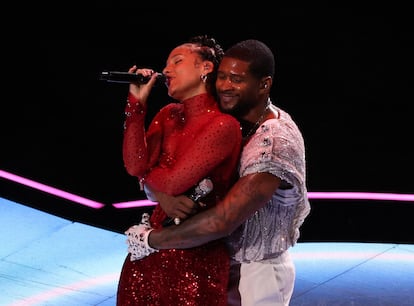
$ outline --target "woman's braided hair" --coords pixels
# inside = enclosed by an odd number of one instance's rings
[[[197,51],[200,56],[202,60],[207,60],[212,62],[214,66],[213,71],[207,75],[207,86],[211,93],[216,97],[215,83],[217,76],[217,71],[220,63],[224,55],[224,51],[220,44],[217,43],[216,39],[212,38],[207,35],[199,35],[191,37],[188,41],[189,43],[194,44],[198,46]]]

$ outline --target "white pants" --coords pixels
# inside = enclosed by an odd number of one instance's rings
[[[263,263],[261,262],[241,263],[232,262],[230,274],[230,280],[228,296],[229,305],[256,306],[288,306],[293,293],[295,278],[295,269],[294,264],[288,251],[281,254],[274,263]]]

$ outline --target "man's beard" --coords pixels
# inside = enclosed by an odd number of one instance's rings
[[[237,101],[239,102],[232,107],[233,108],[228,109],[224,109],[220,107],[221,111],[224,113],[230,114],[231,115],[238,119],[240,119],[248,114],[248,112],[252,109],[254,105],[251,105],[250,103],[243,101]]]
[[[252,130],[255,124],[256,123],[253,123],[243,119],[249,112],[254,106],[254,104],[241,100],[231,108],[229,109],[221,109],[222,112],[225,113],[229,114],[238,119],[242,128],[242,137],[246,137],[248,133]]]

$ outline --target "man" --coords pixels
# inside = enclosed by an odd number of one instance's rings
[[[233,261],[229,291],[229,305],[240,304],[244,306],[251,305],[288,305],[292,296],[295,277],[295,268],[288,249],[294,245],[299,237],[299,229],[311,209],[307,196],[304,142],[301,133],[289,114],[271,103],[270,90],[273,81],[275,65],[274,55],[266,45],[259,41],[251,39],[236,44],[227,50],[219,66],[216,84],[221,109],[237,117],[242,122],[244,143],[240,161],[239,179],[219,204],[190,216],[195,204],[184,196],[170,197],[164,194],[157,194],[157,198],[168,215],[173,218],[180,218],[181,224],[160,229],[153,230],[149,224],[141,224],[141,242],[140,247],[146,250],[145,254],[155,252],[159,249],[189,248],[203,244],[209,241],[226,237]]]

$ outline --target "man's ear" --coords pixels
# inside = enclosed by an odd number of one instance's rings
[[[267,89],[271,87],[272,83],[272,79],[269,75],[269,77],[267,77],[262,80],[260,88],[263,89]]]

